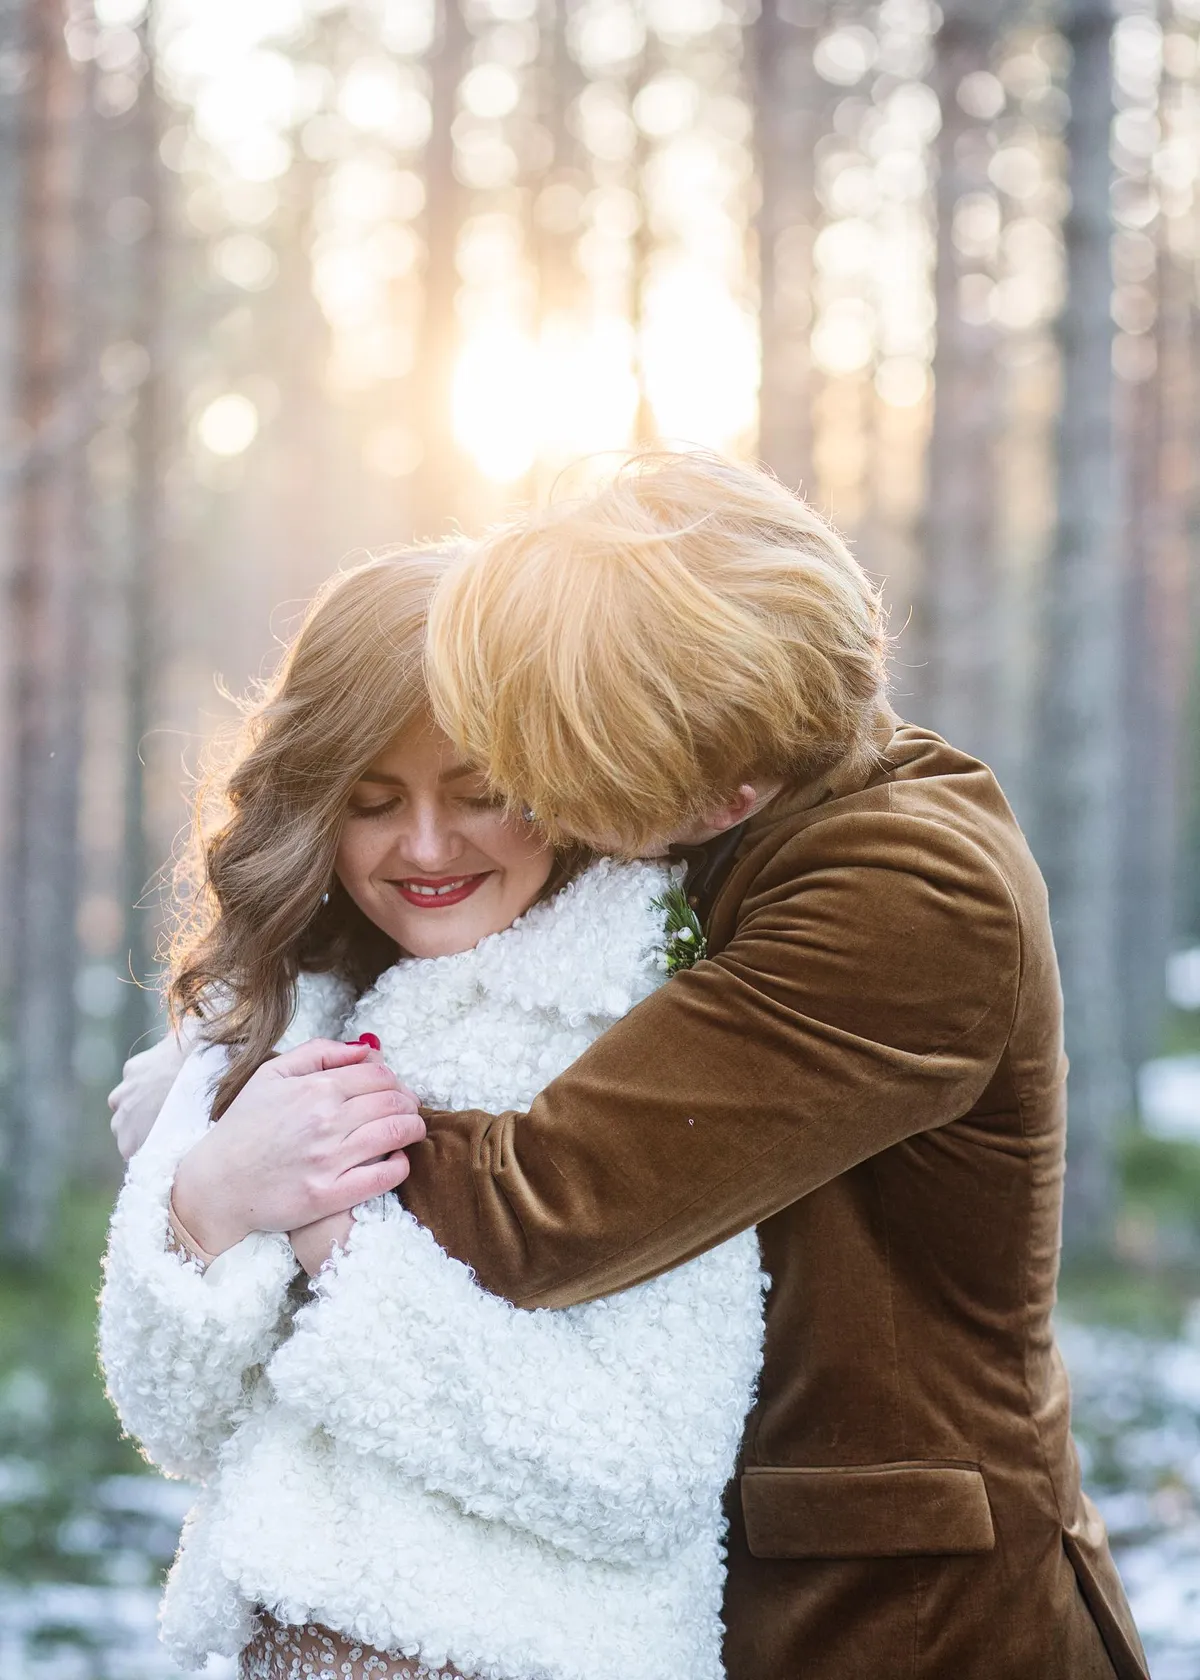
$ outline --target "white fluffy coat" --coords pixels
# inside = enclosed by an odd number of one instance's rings
[[[162,1469],[203,1481],[163,1598],[163,1639],[183,1665],[242,1648],[259,1603],[287,1622],[321,1621],[363,1640],[491,1680],[721,1680],[722,1492],[732,1472],[760,1361],[764,1280],[752,1231],[626,1293],[562,1311],[522,1311],[480,1289],[390,1195],[361,1206],[348,1244],[303,1296],[287,1237],[257,1233],[201,1271],[164,1247],[167,1204],[177,1162],[208,1125],[208,1093],[222,1054],[208,1049],[191,1058],[129,1174],[114,1215],[101,1306],[101,1350],[110,1393],[126,1427]],[[663,981],[662,866],[604,861],[511,927],[458,957],[400,962],[356,1005],[335,981],[306,980],[286,1044],[376,1030],[390,1062],[430,1105],[522,1109],[607,1027]]]

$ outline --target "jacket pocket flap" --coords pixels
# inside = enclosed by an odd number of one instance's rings
[[[749,1551],[757,1558],[841,1558],[983,1553],[994,1549],[995,1537],[984,1479],[977,1466],[916,1461],[836,1468],[751,1466],[741,1476],[741,1494]]]

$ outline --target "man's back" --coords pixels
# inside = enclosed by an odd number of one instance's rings
[[[727,1660],[731,1680],[901,1680],[1138,1680],[1145,1668],[1099,1520],[1081,1496],[1067,1421],[1067,1388],[1048,1328],[1057,1266],[1065,1123],[1060,997],[1043,884],[1013,817],[987,768],[883,712],[875,739],[882,761],[868,776],[848,765],[780,795],[749,823],[708,919],[709,960],[682,975],[615,1026],[522,1116],[433,1115],[403,1195],[420,1219],[491,1288],[525,1305],[560,1305],[621,1289],[757,1223],[771,1280],[766,1361],[732,1500]]]
[[[1120,1674],[1136,1675],[1136,1636],[1092,1509],[1080,1496],[1077,1459],[1068,1432],[1067,1383],[1049,1328],[1057,1273],[1065,1134],[1065,1084],[1060,997],[1044,887],[1015,821],[989,771],[921,731],[901,727],[887,748],[887,765],[863,791],[828,799],[790,822],[816,852],[855,852],[875,825],[944,826],[977,849],[980,874],[998,873],[1010,896],[1019,935],[1019,966],[1008,1033],[993,1075],[967,1113],[873,1155],[762,1223],[759,1234],[773,1283],[759,1404],[748,1422],[741,1496],[733,1501],[728,1662],[731,1680],[795,1674],[841,1680],[860,1674],[1069,1680],[1111,1672],[1092,1620],[1101,1623]],[[778,843],[790,820],[781,812],[760,839],[752,835],[715,909],[716,948],[758,846]],[[924,1008],[926,950],[916,968],[895,975],[897,1014]],[[904,1026],[871,1021],[872,1036],[897,1045]],[[885,845],[880,867],[902,867],[903,851]],[[919,869],[928,849],[921,843],[910,862]]]

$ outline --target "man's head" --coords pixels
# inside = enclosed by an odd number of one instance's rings
[[[530,807],[555,840],[570,836],[629,853],[645,851],[663,837],[727,826],[723,818],[783,782],[811,780],[851,754],[870,760],[872,726],[885,686],[886,631],[878,593],[828,522],[768,474],[709,454],[661,454],[634,457],[606,486],[579,499],[555,503],[492,533],[448,569],[431,607],[427,660],[429,690],[441,725],[512,801]]]

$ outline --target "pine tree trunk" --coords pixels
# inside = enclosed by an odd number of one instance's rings
[[[1187,783],[1181,752],[1193,618],[1189,576],[1188,517],[1194,479],[1193,428],[1198,393],[1192,356],[1194,264],[1188,252],[1175,249],[1173,219],[1164,207],[1155,223],[1158,246],[1154,376],[1128,389],[1125,404],[1127,447],[1132,467],[1131,503],[1126,535],[1126,689],[1120,886],[1121,972],[1126,981],[1125,1054],[1132,1067],[1157,1052],[1165,1004],[1165,967],[1174,931],[1177,863],[1180,847],[1179,788]],[[1163,117],[1179,111],[1186,125],[1190,85],[1165,76],[1157,100]]]
[[[15,490],[24,450],[20,430],[20,326],[18,304],[20,269],[17,240],[0,238],[0,427],[13,446],[0,467],[0,591],[9,599],[15,561]],[[23,91],[19,77],[0,81],[0,228],[14,229],[19,221],[23,175]],[[0,613],[0,789],[11,790],[14,784],[14,721],[8,704],[12,690],[17,639],[11,613]],[[0,0],[0,62],[17,65],[24,57],[26,0]],[[0,800],[0,907],[11,902],[14,886],[10,872],[13,863],[15,800],[7,793]],[[0,1009],[11,1004],[13,983],[11,943],[5,938],[0,941]],[[9,1040],[10,1023],[0,1015],[0,1045]],[[3,1140],[0,1136],[0,1175],[3,1171]]]
[[[938,333],[933,367],[935,400],[929,452],[923,576],[921,581],[918,630],[921,647],[914,673],[920,693],[919,716],[956,744],[992,763],[997,757],[1003,620],[995,525],[996,446],[999,424],[997,333],[994,323],[965,318],[959,286],[970,270],[985,271],[961,258],[954,239],[955,211],[966,194],[988,191],[987,123],[966,113],[957,96],[965,76],[990,69],[999,9],[989,0],[948,0],[936,39],[935,83],[943,117],[937,145],[935,289]]]
[[[25,454],[16,494],[8,604],[13,640],[9,695],[13,732],[12,814],[4,932],[10,963],[5,1013],[11,1042],[5,1133],[8,1151],[2,1241],[9,1254],[30,1260],[46,1251],[64,1175],[77,1092],[72,1072],[75,1012],[78,805],[86,571],[81,533],[79,453],[84,382],[77,364],[77,316],[71,284],[80,267],[74,245],[79,137],[78,81],[65,51],[63,7],[55,0],[35,0],[26,16],[28,66],[22,132],[23,191],[18,227],[20,257],[18,414]]]
[[[1045,633],[1037,712],[1037,851],[1048,885],[1065,998],[1070,1110],[1065,1238],[1076,1251],[1105,1248],[1110,1238],[1114,1214],[1114,1147],[1116,1128],[1129,1103],[1129,1082],[1120,1047],[1122,1014],[1117,949],[1117,893],[1121,708],[1119,515],[1113,433],[1109,143],[1113,109],[1111,66],[1112,13],[1109,0],[1072,0],[1064,27],[1073,55],[1068,88],[1071,107],[1067,136],[1071,209],[1066,222],[1067,298],[1059,325],[1063,370],[1062,410],[1058,433],[1058,527],[1046,574]]]
[[[776,0],[763,0],[753,39],[758,163],[761,197],[757,226],[759,252],[761,369],[758,454],[784,483],[794,488],[811,484],[813,443],[812,374],[809,345],[812,310],[812,252],[819,216],[815,192],[814,160],[824,107],[824,90],[812,65],[819,13],[800,13]]]
[[[638,394],[634,423],[634,441],[638,448],[650,447],[659,441],[659,428],[647,385],[645,348],[648,323],[647,301],[655,249],[655,242],[645,184],[651,149],[646,135],[639,128],[633,152],[630,186],[638,201],[640,216],[631,244],[631,265],[629,310],[635,345],[635,364]],[[640,90],[652,80],[659,67],[659,50],[651,23],[646,21],[645,40],[630,81],[630,103],[632,108]]]
[[[146,752],[162,658],[163,627],[159,577],[164,534],[161,507],[163,460],[165,349],[162,330],[165,248],[161,167],[158,151],[161,125],[154,69],[153,13],[140,31],[147,62],[131,124],[135,161],[134,191],[150,208],[135,270],[135,335],[148,354],[148,371],[138,390],[132,440],[133,474],[129,513],[129,553],[124,582],[126,599],[124,844],[121,901],[126,916],[126,949],[131,984],[124,989],[119,1038],[131,1050],[138,1048],[156,1013],[150,985],[155,964],[157,930],[152,908],[145,900],[158,862],[149,830]]]
[[[561,189],[578,193],[581,204],[590,184],[588,160],[570,127],[570,109],[585,80],[569,49],[570,0],[541,0],[537,106],[539,119],[551,138],[548,162],[529,183],[532,199],[532,242],[537,272],[540,322],[557,315],[576,316],[587,291],[578,260],[579,222],[565,215],[565,204],[556,204],[554,195]]]
[[[532,326],[541,340],[540,355],[551,355],[558,334],[569,340],[589,326],[590,290],[578,256],[583,204],[593,183],[592,160],[572,128],[572,106],[587,81],[570,48],[571,0],[541,0],[538,16],[539,54],[533,72],[535,121],[550,143],[527,164],[521,183],[529,211],[526,233],[537,286]],[[563,446],[555,439],[549,452],[531,466],[520,489],[523,496],[534,502],[549,491],[563,463],[552,451]]]
[[[430,60],[432,123],[425,163],[426,204],[426,254],[422,324],[412,385],[416,401],[415,419],[423,447],[423,461],[416,478],[414,516],[419,536],[436,535],[443,531],[460,502],[463,462],[453,434],[452,383],[458,332],[456,306],[459,284],[455,255],[463,213],[463,191],[455,175],[452,128],[459,84],[465,71],[470,42],[462,0],[441,0],[440,34]]]

